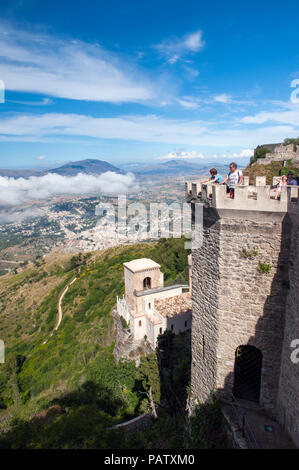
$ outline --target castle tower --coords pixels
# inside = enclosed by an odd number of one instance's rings
[[[140,298],[133,294],[146,290],[163,287],[164,283],[164,278],[163,274],[160,270],[160,265],[152,260],[145,258],[141,258],[125,263],[124,264],[125,288],[125,299],[129,307],[136,312],[141,309],[138,303],[138,300],[140,304]]]
[[[229,398],[233,395],[240,399],[257,403],[271,415],[279,418],[294,438],[298,440],[299,411],[299,366],[292,363],[290,357],[290,342],[292,338],[299,338],[298,292],[299,280],[298,264],[294,264],[298,258],[298,224],[299,214],[298,191],[296,200],[292,198],[291,188],[283,188],[280,200],[270,199],[270,186],[236,186],[234,200],[227,196],[225,186],[209,186],[187,183],[186,187],[187,201],[191,202],[193,210],[198,203],[203,203],[203,243],[201,247],[192,251],[192,397],[203,403],[209,401],[214,390],[219,397]]]

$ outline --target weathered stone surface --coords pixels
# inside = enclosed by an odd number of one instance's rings
[[[114,329],[116,340],[114,351],[114,356],[116,361],[118,361],[122,358],[128,358],[126,359],[134,360],[137,366],[139,365],[141,356],[148,354],[154,350],[148,342],[144,340],[135,340],[131,333],[123,326],[120,317],[115,309],[112,313],[114,322]]]
[[[253,345],[261,351],[262,359],[260,405],[272,416],[277,418],[289,432],[295,442],[299,445],[299,364],[292,363],[290,356],[292,351],[290,345],[293,340],[299,337],[299,203],[292,204],[289,199],[284,206],[285,210],[270,212],[273,205],[265,206],[262,214],[259,209],[255,213],[251,204],[247,211],[245,201],[243,210],[229,210],[217,209],[217,201],[205,202],[204,217],[204,238],[202,247],[192,252],[192,396],[200,402],[208,401],[214,391],[230,394],[233,390],[235,358],[237,348],[242,345]],[[257,251],[257,255],[252,259],[241,256],[243,248],[250,252]],[[271,269],[268,274],[258,270],[259,262],[270,265]]]

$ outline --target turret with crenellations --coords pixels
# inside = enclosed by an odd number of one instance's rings
[[[209,401],[214,391],[221,398],[229,399],[233,396],[249,402],[253,402],[269,415],[278,419],[292,437],[295,443],[299,446],[299,364],[294,361],[294,340],[299,339],[299,209],[298,187],[282,187],[280,198],[276,199],[272,187],[266,186],[264,178],[259,178],[254,186],[245,185],[236,187],[234,200],[230,198],[224,185],[202,185],[199,181],[186,183],[186,199],[195,210],[196,204],[203,204],[203,243],[201,248],[192,250],[192,389],[193,399],[198,399],[201,403]],[[202,230],[198,226],[193,230]]]

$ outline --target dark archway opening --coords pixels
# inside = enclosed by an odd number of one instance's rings
[[[235,397],[238,398],[259,403],[261,383],[262,359],[262,355],[261,351],[253,346],[244,345],[246,346],[240,346],[236,349],[235,358],[234,385],[233,392]]]
[[[151,289],[151,279],[150,277],[146,277],[143,281],[143,287],[144,291],[146,289]]]

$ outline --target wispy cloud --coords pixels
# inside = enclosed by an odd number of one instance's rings
[[[0,215],[0,224],[19,223],[23,222],[25,220],[33,218],[41,217],[46,215],[44,210],[40,208],[27,209],[23,210],[18,210],[16,211],[11,208],[5,210],[1,210]]]
[[[271,122],[274,122],[282,124],[289,124],[294,126],[298,128],[299,126],[299,106],[291,103],[281,103],[281,110],[277,111],[262,111],[254,115],[249,115],[242,118],[240,122],[247,124],[257,124],[259,125]]]
[[[231,95],[225,93],[223,94],[222,94],[214,96],[214,101],[220,103],[227,103],[231,102]]]
[[[189,159],[204,159],[205,157],[203,153],[195,151],[173,151],[168,154],[163,156],[157,157],[158,160],[173,160],[173,159],[177,160],[182,159],[182,160]]]
[[[0,24],[0,76],[5,81],[7,90],[35,93],[68,99],[110,102],[114,103],[131,102],[144,102],[155,98],[156,92],[153,85],[137,66],[128,63],[115,54],[110,53],[98,44],[90,44],[72,39],[67,40],[40,33],[29,33],[15,28],[6,24]]]
[[[49,98],[43,98],[42,100],[38,101],[26,101],[10,100],[6,100],[6,102],[17,104],[19,104],[29,106],[47,106],[53,104],[53,100]]]
[[[191,55],[198,52],[204,48],[205,43],[202,37],[203,35],[202,31],[195,31],[197,32],[187,34],[181,38],[168,39],[154,46],[159,52],[168,62],[168,63],[173,64],[183,57],[191,54]]]
[[[177,101],[183,108],[192,109],[197,109],[200,105],[201,100],[194,97],[183,97],[177,100]]]
[[[252,149],[245,149],[241,151],[233,153],[228,152],[223,154],[214,154],[213,157],[215,159],[219,159],[217,160],[223,159],[227,160],[228,158],[229,160],[236,159],[244,159],[249,158],[254,155],[254,150]]]
[[[299,130],[298,121],[292,125],[285,124],[253,127],[236,120],[227,120],[222,122],[185,119],[168,119],[157,115],[135,116],[121,116],[110,118],[97,118],[85,115],[51,113],[36,116],[31,114],[7,117],[0,122],[0,141],[50,142],[57,139],[84,138],[133,140],[144,142],[155,142],[185,145],[201,145],[221,147],[234,146],[253,148],[263,142],[274,142],[282,140],[286,137],[296,136]]]

